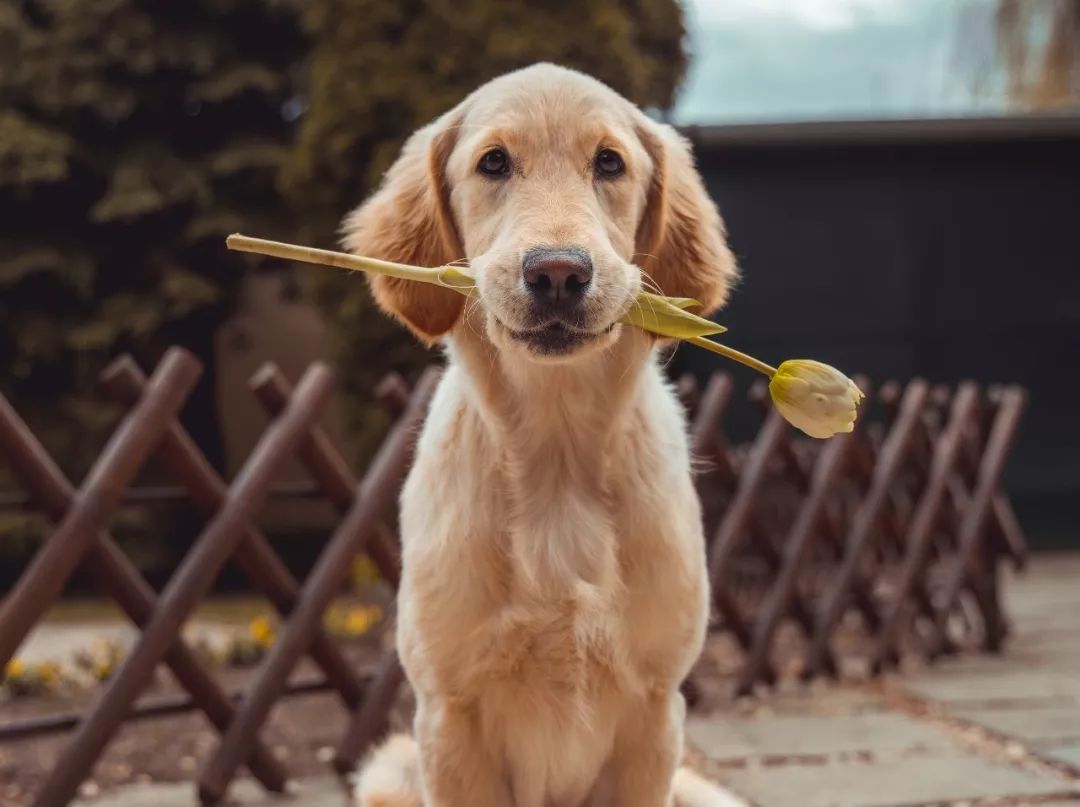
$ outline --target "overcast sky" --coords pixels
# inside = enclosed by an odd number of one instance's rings
[[[988,114],[1001,111],[1001,93],[995,91],[993,61],[993,0],[685,0],[691,25],[692,64],[674,113],[678,123],[696,123],[843,118],[914,117],[961,114]]]

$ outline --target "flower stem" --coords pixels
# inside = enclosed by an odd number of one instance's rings
[[[718,354],[742,364],[763,374],[770,378],[776,373],[777,369],[749,355],[701,336],[697,336],[684,340],[694,345]]]
[[[432,277],[438,275],[439,270],[400,264],[338,252],[245,236],[240,234],[232,234],[226,238],[227,249],[265,255],[295,261],[332,266],[352,271],[370,272],[404,279],[432,283]]]
[[[375,273],[413,281],[435,283],[467,295],[476,293],[475,281],[457,267],[450,265],[441,267],[427,268],[395,263],[338,252],[233,234],[226,239],[228,249],[272,256],[284,259],[332,266],[349,270]],[[690,343],[738,362],[771,378],[777,372],[775,368],[739,351],[701,336],[683,338]],[[632,322],[635,326],[650,330],[646,324]]]

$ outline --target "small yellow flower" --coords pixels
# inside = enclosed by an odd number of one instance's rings
[[[249,626],[249,634],[251,639],[258,645],[265,648],[273,644],[275,637],[275,631],[274,626],[270,619],[264,616],[260,616],[252,620]]]
[[[857,407],[863,396],[862,391],[845,375],[831,366],[812,360],[790,360],[782,363],[770,381],[769,390],[774,404],[785,419],[811,437],[826,438],[838,433],[852,431],[857,414]]]
[[[12,680],[22,678],[26,673],[26,665],[20,658],[12,658],[7,664],[4,669],[4,680]]]
[[[350,636],[358,636],[366,633],[381,619],[382,613],[378,605],[364,608],[351,608],[347,614],[344,625],[344,632]]]
[[[382,578],[377,567],[371,558],[365,554],[360,554],[354,560],[352,566],[352,581],[355,585],[362,586],[372,585],[378,582]]]
[[[54,662],[42,662],[39,666],[38,671],[38,675],[43,688],[47,691],[52,691],[60,684],[60,671],[59,666]]]

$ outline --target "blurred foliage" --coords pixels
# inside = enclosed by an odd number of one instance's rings
[[[999,55],[1004,66],[1010,100],[1029,110],[1075,108],[1080,102],[1080,0],[999,0],[997,11],[997,43]]]
[[[282,172],[281,186],[301,212],[304,227],[294,236],[306,243],[333,247],[339,219],[376,185],[409,133],[446,111],[483,82],[504,72],[540,61],[550,61],[587,71],[646,108],[670,109],[687,63],[683,12],[676,0],[554,0],[540,5],[507,0],[307,0],[301,17],[312,41],[306,111],[301,119],[296,146]],[[431,358],[400,327],[377,314],[364,283],[354,276],[315,270],[317,296],[335,328],[339,375],[350,402],[346,408],[354,458],[365,460],[385,429],[385,415],[371,400],[370,391],[381,375],[392,368],[410,374]]]
[[[284,115],[306,46],[292,6],[279,0],[195,0],[181,4],[126,0],[25,0],[0,4],[0,231],[0,387],[69,472],[78,476],[100,445],[114,414],[90,393],[102,363],[129,349],[146,365],[153,364],[166,344],[180,342],[210,361],[213,330],[231,308],[245,264],[221,248],[222,236],[239,227],[270,232],[284,220],[274,182],[293,128]],[[216,436],[210,374],[201,387],[201,424]]]
[[[339,218],[372,189],[407,135],[496,74],[543,59],[582,68],[648,108],[668,109],[686,65],[682,11],[675,0],[556,0],[542,5],[496,0],[191,0],[185,3],[139,0],[21,0],[0,5],[0,388],[72,479],[79,480],[100,449],[118,414],[95,394],[96,377],[106,361],[127,350],[149,369],[168,344],[184,344],[211,365],[215,330],[235,305],[243,275],[263,262],[223,250],[222,237],[235,230],[332,246]],[[411,371],[430,359],[405,332],[375,311],[363,282],[326,272],[314,272],[317,297],[334,322],[355,460],[364,462],[386,429],[386,414],[373,400],[374,383],[390,369]],[[155,541],[145,540],[148,524],[112,523],[123,543],[142,548],[139,566],[152,570],[170,562],[192,530],[190,519],[153,517]],[[183,412],[187,427],[213,460],[220,450],[212,365]],[[13,513],[0,520],[0,568],[23,556],[41,540],[41,520]],[[0,464],[0,491],[17,487]]]

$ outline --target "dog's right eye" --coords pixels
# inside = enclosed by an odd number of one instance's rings
[[[510,170],[511,164],[509,157],[505,151],[499,148],[495,148],[488,151],[482,156],[478,164],[477,169],[480,173],[490,177],[500,177],[508,175]]]

